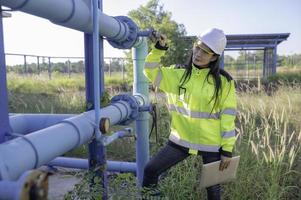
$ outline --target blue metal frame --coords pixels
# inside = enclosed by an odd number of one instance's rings
[[[141,112],[135,122],[135,128],[137,136],[136,147],[136,151],[137,173],[137,185],[141,187],[142,183],[144,174],[144,169],[149,159],[149,114],[145,112]],[[145,99],[148,103],[149,99],[149,83],[146,77],[144,76],[143,71],[146,55],[147,57],[148,49],[147,42],[145,38],[139,38],[140,40],[132,50],[133,67],[134,73],[133,94],[139,94],[145,96]]]
[[[9,120],[8,111],[8,97],[7,90],[6,73],[5,54],[4,47],[3,32],[2,13],[2,9],[0,4],[0,52],[0,97],[1,95],[0,102],[0,143],[4,142],[5,140],[5,135],[10,132]]]
[[[86,110],[93,110],[91,109],[99,110],[100,106],[100,102],[95,102],[95,100],[100,98],[103,94],[104,90],[104,84],[103,61],[103,40],[102,36],[96,43],[95,41],[95,37],[99,37],[98,31],[95,26],[93,31],[97,30],[91,34],[84,34],[85,41],[84,39],[85,45],[84,43],[85,49],[85,60],[86,94]],[[102,186],[104,190],[103,199],[107,199],[107,177],[105,168],[106,162],[106,151],[105,146],[98,142],[95,137],[89,145],[89,159],[88,157],[89,165],[89,169],[95,169],[98,167],[99,170],[96,171],[96,175],[101,177],[102,182]],[[102,0],[91,0],[99,2],[98,3],[99,8],[102,12]],[[93,67],[97,67],[98,64],[99,68],[98,74],[94,74]],[[97,84],[95,84],[96,80],[95,79],[96,76],[98,76],[99,80]],[[98,56],[93,54],[93,51],[97,51],[98,48]],[[100,87],[96,88],[100,90],[95,93],[95,88],[97,85]],[[97,99],[96,95],[100,95]],[[96,60],[95,57],[99,57]],[[100,134],[97,132],[94,134]],[[91,181],[93,185],[93,180],[91,180]]]
[[[97,176],[101,177],[103,190],[103,199],[107,199],[107,178],[106,173],[108,164],[108,170],[123,170],[132,172],[136,172],[138,179],[138,185],[141,185],[144,167],[149,158],[148,139],[148,115],[145,111],[151,110],[147,107],[148,99],[148,82],[145,78],[142,73],[144,62],[147,52],[147,43],[145,38],[138,38],[138,36],[149,36],[152,30],[144,31],[139,32],[138,27],[128,17],[118,17],[114,18],[124,29],[118,29],[114,20],[102,13],[102,0],[91,0],[93,12],[93,36],[90,31],[84,35],[85,39],[85,70],[87,110],[94,110],[81,115],[81,117],[85,117],[84,123],[79,123],[81,118],[68,119],[61,121],[59,126],[53,126],[57,128],[56,133],[64,132],[73,133],[65,140],[57,139],[64,142],[59,144],[64,148],[57,155],[52,148],[42,147],[44,154],[38,155],[38,144],[45,141],[43,137],[53,133],[53,129],[47,129],[40,130],[39,137],[36,141],[30,141],[33,135],[29,134],[25,136],[20,134],[11,134],[24,139],[18,140],[18,148],[23,148],[23,141],[24,140],[29,148],[34,151],[26,152],[20,156],[29,156],[27,165],[20,169],[19,165],[15,165],[8,170],[4,167],[6,162],[1,161],[13,162],[18,156],[11,156],[4,152],[12,150],[11,145],[15,145],[14,141],[9,141],[1,146],[3,155],[9,155],[2,160],[0,158],[1,179],[6,180],[15,179],[19,177],[21,173],[28,169],[35,168],[47,162],[54,157],[60,155],[64,152],[83,144],[92,138],[94,138],[89,145],[89,158],[86,162],[89,169],[95,170]],[[122,123],[129,123],[133,120],[137,120],[136,124],[137,140],[136,147],[137,159],[136,163],[110,161],[106,161],[106,155],[105,146],[120,137],[128,135],[128,132],[118,132],[109,137],[102,136],[98,129],[99,129],[100,96],[102,96],[104,90],[103,55],[103,39],[100,35],[100,31],[97,23],[99,19],[98,14],[103,19],[110,21],[112,30],[125,36],[114,45],[118,48],[129,48],[134,46],[133,54],[135,74],[137,75],[134,82],[134,89],[135,97],[120,95],[115,97],[112,102],[121,97],[120,101],[110,106],[114,111],[109,113],[115,115],[111,122],[116,125],[116,113]],[[1,77],[0,93],[2,96],[0,107],[1,120],[0,122],[0,139],[4,141],[4,135],[10,130],[8,112],[5,62],[4,53],[3,36],[2,19],[1,20],[1,63]],[[57,160],[59,164],[77,165],[80,162],[68,160]],[[91,123],[85,123],[86,118],[89,113],[95,115],[95,121]],[[48,70],[51,71],[50,56],[48,62]],[[33,6],[32,10],[33,14],[38,14]],[[26,55],[24,57],[25,70],[26,72]],[[119,109],[120,115],[113,109]],[[12,153],[16,153],[20,154],[18,150]],[[47,8],[43,7],[47,14]],[[101,114],[105,113],[105,107]],[[92,179],[91,185],[95,184]],[[25,3],[18,6],[23,7]],[[80,128],[76,125],[82,124]],[[87,13],[84,13],[85,17],[87,17]],[[29,123],[34,123],[31,119]],[[26,129],[22,131],[26,134]],[[81,137],[82,132],[85,136]],[[25,120],[20,118],[21,122]],[[5,126],[1,124],[5,122]],[[89,134],[85,135],[86,131]]]

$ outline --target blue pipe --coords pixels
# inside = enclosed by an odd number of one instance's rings
[[[76,116],[74,115],[76,114],[14,114],[10,116],[9,115],[9,119],[12,130],[12,132],[20,134],[26,134],[52,126],[60,122],[65,119]]]
[[[94,100],[93,105],[94,103],[94,108],[100,108],[100,88],[99,69],[100,65],[99,58],[99,45],[98,47],[99,41],[99,33],[98,14],[98,0],[92,0],[92,6],[93,10],[92,14],[93,21],[92,19],[93,27],[93,72],[94,78],[93,76],[94,84]],[[95,124],[99,124],[99,119],[100,114],[99,113],[99,109],[95,109]],[[99,128],[95,129],[95,134],[100,135]]]
[[[18,180],[14,181],[0,181],[0,200],[10,200],[31,199],[43,199],[47,198],[48,182],[48,176],[49,175],[44,172],[37,170],[31,170],[23,173]]]
[[[146,164],[149,159],[149,113],[145,112],[140,112],[135,122],[135,127],[137,137],[136,146],[136,151],[137,173],[137,186],[141,186],[143,179],[144,168]],[[143,72],[145,61],[148,51],[147,43],[146,38],[140,37],[135,46],[132,50],[132,54],[133,64],[134,75],[133,94],[139,93],[145,96],[145,104],[148,104],[149,98],[149,92],[148,88],[149,84],[148,81],[144,75]]]
[[[103,143],[103,145],[107,146],[116,140],[120,138],[125,137],[133,136],[132,133],[133,132],[132,128],[126,128],[126,129],[119,131],[115,132],[113,135],[109,136],[104,136],[102,141]]]
[[[5,141],[5,134],[9,133],[10,131],[9,121],[8,114],[8,100],[7,91],[6,72],[5,55],[4,48],[3,33],[2,14],[2,9],[0,4],[0,15],[1,13],[0,22],[0,97],[1,95],[0,102],[0,144]]]
[[[109,161],[107,162],[108,166],[107,170],[109,171],[122,172],[129,172],[136,173],[137,164],[134,162],[125,162],[113,161]]]
[[[89,167],[88,159],[73,158],[63,157],[58,157],[48,163],[47,165],[50,166],[58,166],[68,168],[86,169],[90,168]],[[122,172],[130,172],[135,173],[136,171],[136,163],[132,162],[114,161],[107,161],[107,171]]]
[[[0,181],[0,199],[16,199],[16,197],[18,197],[20,192],[17,193],[16,191],[20,190],[18,184],[18,182],[12,181]]]
[[[96,125],[94,118],[95,114],[93,110],[65,120],[58,124],[6,142],[1,144],[0,145],[0,180],[15,180],[26,170],[37,168],[37,167],[47,163],[60,155],[89,141],[93,138],[94,129]],[[109,118],[112,125],[116,124],[129,118],[131,114],[131,105],[125,101],[121,101],[113,104],[102,109],[101,116]]]
[[[152,28],[149,29],[144,31],[140,31],[138,32],[138,36],[143,37],[150,37],[151,33],[155,30]]]
[[[100,79],[99,75],[100,69],[99,71],[100,66],[99,53],[100,53],[99,44],[100,40],[99,39],[100,35],[99,34],[100,30],[99,29],[99,4],[100,6],[100,11],[102,11],[102,0],[92,0],[92,15],[93,33],[92,38],[93,36],[93,73],[94,77],[93,78],[94,82],[93,87],[94,85],[94,100],[93,102],[94,108],[100,108]],[[96,137],[89,146],[89,153],[94,156],[90,156],[90,167],[95,168],[99,166],[105,166],[106,160],[106,150],[104,146],[100,141],[102,137],[101,131],[100,133],[99,128],[100,127],[96,127],[95,132]],[[101,183],[103,190],[102,199],[107,199],[107,177],[106,172],[104,168],[100,168],[100,170],[97,170],[96,175],[102,179]],[[100,117],[99,119],[100,112],[99,114],[99,109],[96,109],[95,116],[95,124],[99,124]],[[93,178],[90,184],[94,184]],[[96,151],[97,156],[94,155]],[[100,42],[103,42],[102,38]],[[95,162],[93,162],[96,161],[96,165]]]
[[[54,23],[70,28],[88,33],[93,33],[92,12],[90,0],[42,0],[1,0],[0,4],[15,10],[19,10],[33,15],[48,19]],[[101,12],[99,12],[98,23],[99,21],[99,27],[102,27],[100,31],[100,35],[104,36],[112,41],[123,42],[118,46],[121,48],[131,48],[136,40],[138,33],[138,28],[134,22],[130,19],[126,17],[114,17],[108,16]]]

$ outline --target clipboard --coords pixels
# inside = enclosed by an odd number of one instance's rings
[[[211,186],[222,183],[228,182],[232,180],[236,179],[236,174],[239,163],[240,156],[236,156],[231,158],[231,160],[230,164],[227,169],[225,169],[222,171],[219,170],[220,162],[222,161],[218,161],[206,164],[203,165],[201,173],[201,178],[200,187],[203,188]]]

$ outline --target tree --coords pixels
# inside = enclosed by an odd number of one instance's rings
[[[164,58],[162,58],[161,63],[164,66],[168,66],[174,64],[182,64],[186,62],[190,50],[192,46],[191,41],[190,43],[184,40],[184,36],[186,35],[186,31],[183,24],[179,24],[175,21],[171,19],[172,17],[171,12],[164,10],[164,6],[159,4],[159,0],[150,0],[145,6],[143,5],[138,8],[138,9],[130,11],[128,15],[138,26],[141,30],[145,30],[151,27],[160,32],[166,35],[168,39],[169,50]],[[131,52],[126,52],[127,59],[131,57]],[[151,47],[150,41],[148,46]]]

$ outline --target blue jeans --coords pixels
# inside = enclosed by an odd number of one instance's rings
[[[147,164],[144,170],[143,187],[153,187],[157,185],[158,181],[158,177],[164,172],[181,161],[188,157],[190,154],[188,153],[189,149],[178,145],[170,141],[166,144]],[[208,200],[219,200],[221,197],[220,193],[221,189],[221,185],[216,185],[206,188]],[[198,152],[198,154],[202,156],[203,162],[204,164],[220,160],[220,152]]]

